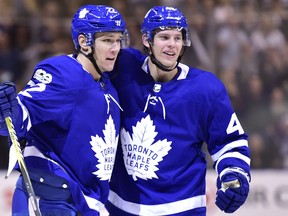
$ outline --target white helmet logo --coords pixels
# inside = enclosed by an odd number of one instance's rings
[[[81,19],[85,17],[88,12],[89,14],[89,11],[85,8],[83,9],[79,12],[79,18],[81,18]]]

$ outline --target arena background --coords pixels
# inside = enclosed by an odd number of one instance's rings
[[[188,19],[192,38],[192,46],[187,49],[181,62],[210,71],[216,74],[225,84],[238,117],[249,137],[249,145],[251,149],[251,159],[252,175],[251,192],[245,205],[233,215],[240,216],[255,215],[259,214],[264,215],[282,216],[288,213],[288,69],[288,0],[97,0],[0,0],[0,82],[11,80],[17,84],[18,90],[22,89],[29,79],[37,62],[47,57],[64,53],[69,54],[74,52],[70,31],[71,18],[78,7],[87,4],[103,4],[113,6],[121,12],[126,20],[131,39],[131,45],[142,50],[141,34],[139,29],[144,16],[148,9],[156,5],[164,5],[178,7]],[[8,162],[8,150],[7,137],[0,137],[0,211],[1,216],[10,215],[11,201],[15,180],[18,174],[14,173],[6,181],[4,178]],[[209,155],[207,154],[208,165],[207,190],[208,216],[225,215],[218,211],[214,204],[215,192],[215,175]]]

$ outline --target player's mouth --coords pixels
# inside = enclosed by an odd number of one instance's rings
[[[163,52],[164,54],[172,57],[176,55],[174,52]]]
[[[106,60],[111,61],[115,61],[116,57],[112,58],[106,58]]]

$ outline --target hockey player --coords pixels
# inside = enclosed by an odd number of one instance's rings
[[[205,180],[206,170],[206,159],[201,147],[205,144],[214,162],[214,167],[218,175],[217,182],[218,191],[215,204],[224,212],[231,213],[238,209],[245,201],[249,192],[250,172],[250,156],[246,134],[243,129],[230,103],[227,92],[222,82],[211,73],[182,64],[180,61],[186,47],[191,45],[189,32],[186,19],[180,11],[175,8],[162,6],[156,6],[149,10],[145,17],[141,28],[144,50],[148,53],[147,57],[132,49],[124,49],[119,59],[119,72],[115,80],[115,84],[123,110],[121,117],[121,143],[118,147],[115,165],[110,184],[110,193],[106,207],[111,216],[129,216],[133,215],[152,216],[174,215],[181,216],[206,216]]]
[[[69,216],[80,214],[87,216],[92,215],[97,216],[107,200],[109,191],[109,183],[114,163],[120,127],[120,112],[121,108],[118,102],[118,96],[114,87],[108,78],[104,76],[103,72],[112,70],[121,47],[127,45],[128,37],[125,23],[120,14],[113,8],[102,5],[87,5],[78,9],[72,20],[71,28],[73,41],[77,52],[72,55],[64,55],[48,58],[37,65],[31,79],[23,90],[18,93],[17,100],[14,83],[3,83],[0,87],[0,112],[2,119],[1,135],[7,135],[6,128],[3,129],[3,117],[12,116],[16,132],[20,140],[25,140],[26,144],[23,152],[26,164],[35,193],[38,198],[40,208],[42,215]],[[12,209],[14,215],[32,215],[25,186],[21,174],[14,193]]]

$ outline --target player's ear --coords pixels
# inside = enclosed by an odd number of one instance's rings
[[[142,42],[145,47],[149,48],[148,36],[147,38],[146,34],[143,34],[142,37]]]
[[[90,48],[87,44],[86,39],[86,37],[82,34],[81,33],[78,37],[78,40],[80,47],[84,53],[89,52]]]

